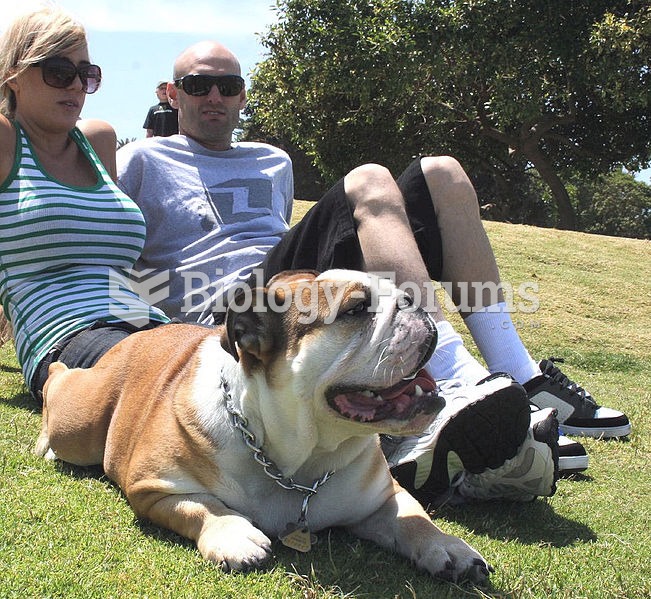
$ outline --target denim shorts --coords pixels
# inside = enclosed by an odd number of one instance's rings
[[[77,332],[55,344],[40,362],[32,379],[30,390],[32,394],[38,401],[42,401],[42,390],[48,375],[48,371],[50,364],[56,361],[60,361],[70,368],[88,368],[92,366],[112,347],[134,332],[159,326],[164,323],[152,323],[142,328],[138,328],[127,323],[113,324],[97,321],[90,326]]]

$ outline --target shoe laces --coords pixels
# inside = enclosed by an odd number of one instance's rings
[[[559,387],[579,397],[581,401],[592,409],[596,410],[598,406],[590,393],[573,381],[558,368],[554,363],[563,363],[566,361],[562,358],[556,357],[551,357],[547,360],[542,360],[540,364],[542,373],[554,383],[559,385]]]

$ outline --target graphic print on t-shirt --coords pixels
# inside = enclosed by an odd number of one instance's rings
[[[255,179],[235,179],[223,182],[209,188],[203,187],[206,197],[217,223],[222,224],[231,224],[236,222],[249,221],[264,215],[272,215],[272,185],[270,180],[257,178]]]

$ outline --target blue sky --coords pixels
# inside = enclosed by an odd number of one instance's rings
[[[264,50],[260,44],[258,34],[264,33],[269,25],[275,22],[274,0],[48,0],[53,4],[57,4],[80,20],[87,29],[91,59],[102,67],[103,75],[102,88],[95,94],[87,97],[82,117],[100,118],[111,123],[115,127],[119,139],[144,137],[145,133],[142,127],[148,108],[157,102],[154,92],[155,85],[159,80],[171,78],[173,61],[180,52],[197,41],[208,39],[218,40],[228,46],[240,59],[243,75],[247,78],[253,68],[264,56]],[[1,28],[18,13],[44,3],[44,0],[0,0]],[[651,184],[651,169],[646,169],[636,177]]]
[[[79,19],[87,30],[91,60],[101,66],[103,74],[102,86],[96,94],[87,96],[82,117],[103,119],[111,123],[116,130],[119,139],[146,136],[142,126],[149,107],[157,102],[154,89],[159,80],[171,78],[173,61],[180,52],[197,41],[212,39],[220,41],[229,47],[240,59],[244,76],[248,75],[256,63],[263,59],[263,49],[256,34],[265,32],[267,26],[275,21],[272,0],[54,0],[50,4],[56,4]],[[41,0],[0,0],[3,24],[20,12],[45,3]]]

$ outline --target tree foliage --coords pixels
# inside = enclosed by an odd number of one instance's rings
[[[136,136],[131,138],[124,138],[118,139],[116,144],[116,148],[119,149],[127,144],[137,140]]]
[[[588,182],[582,181],[571,181],[568,187],[576,207],[581,230],[591,233],[647,239],[651,239],[651,186],[635,180],[631,175],[620,172],[614,172],[608,175],[600,175],[595,179]]]
[[[510,173],[533,166],[549,188],[556,205],[559,227],[574,228],[578,220],[564,182],[573,172],[587,178],[625,165],[632,170],[647,166],[651,157],[651,6],[640,0],[325,0],[280,0],[277,5],[278,21],[261,40],[270,53],[257,69],[250,99],[250,110],[254,126],[307,152],[327,178],[340,177],[360,162],[377,161],[397,172],[416,155],[452,153],[471,170],[507,180]]]

